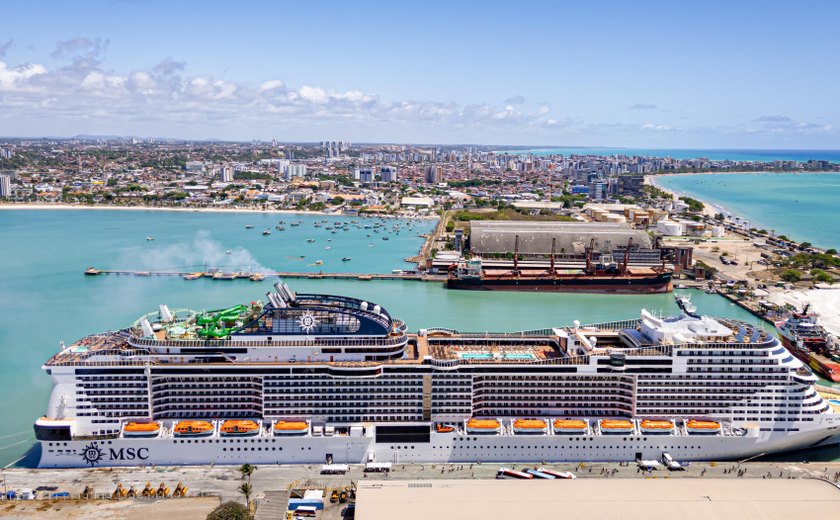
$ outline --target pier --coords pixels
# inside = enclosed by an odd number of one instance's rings
[[[223,280],[248,279],[252,281],[261,281],[268,277],[275,277],[297,279],[339,279],[369,281],[374,280],[398,280],[436,282],[444,282],[447,276],[416,272],[384,273],[338,273],[314,272],[256,272],[212,270],[208,271],[160,270],[139,271],[135,270],[101,269],[90,267],[84,271],[85,276],[96,276],[107,275],[144,277],[159,276],[180,277],[189,280],[204,278],[216,280]]]

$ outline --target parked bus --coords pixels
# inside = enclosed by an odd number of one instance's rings
[[[497,471],[496,478],[499,479],[522,479],[529,480],[535,478],[531,474],[506,468],[502,468]]]

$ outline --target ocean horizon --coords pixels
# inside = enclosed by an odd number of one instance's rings
[[[840,150],[777,149],[706,149],[672,148],[658,149],[652,148],[610,147],[537,147],[524,149],[499,149],[498,153],[529,154],[538,156],[559,155],[587,155],[608,156],[619,155],[653,157],[670,157],[676,159],[696,159],[703,158],[716,161],[781,161],[794,160],[800,162],[805,162],[809,160],[822,160],[834,162],[840,162]]]

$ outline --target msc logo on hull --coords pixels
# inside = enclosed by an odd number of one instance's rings
[[[130,448],[108,448],[107,453],[100,447],[94,443],[90,443],[81,451],[80,455],[83,461],[92,467],[98,465],[104,460],[113,462],[122,461],[143,461],[149,459],[149,449],[144,447],[138,448],[128,447]]]

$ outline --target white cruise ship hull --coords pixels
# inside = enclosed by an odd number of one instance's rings
[[[39,468],[118,466],[241,464],[322,464],[330,460],[335,463],[360,464],[371,460],[398,463],[555,462],[657,460],[665,451],[677,460],[692,461],[740,460],[761,455],[814,447],[840,441],[840,415],[825,415],[819,423],[797,432],[748,430],[745,435],[568,435],[479,435],[450,433],[446,434],[432,433],[429,442],[378,443],[373,436],[291,437],[275,437],[178,439],[158,437],[153,439],[121,438],[102,440],[54,442],[41,441],[42,452]]]

